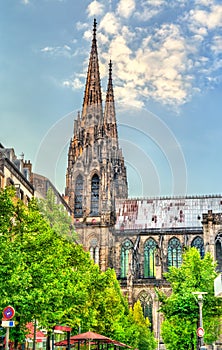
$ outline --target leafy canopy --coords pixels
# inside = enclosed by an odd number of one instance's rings
[[[187,250],[183,255],[183,262],[180,268],[171,267],[168,273],[165,274],[166,280],[170,282],[172,290],[171,296],[167,297],[162,291],[157,291],[158,296],[161,303],[160,311],[164,314],[164,321],[162,325],[162,336],[168,349],[172,350],[177,349],[193,349],[196,343],[196,330],[198,326],[199,314],[199,308],[197,300],[192,293],[196,291],[207,292],[204,296],[203,311],[203,321],[205,333],[204,337],[205,343],[211,343],[217,339],[219,334],[219,325],[222,312],[222,301],[214,296],[214,280],[216,276],[215,268],[216,266],[210,253],[206,253],[202,260],[197,249],[193,247]]]
[[[55,324],[63,324],[72,327],[74,335],[78,332],[80,326],[82,332],[92,330],[141,349],[155,350],[155,341],[153,335],[149,330],[147,321],[143,317],[141,308],[137,305],[134,313],[129,310],[128,304],[122,293],[114,271],[109,269],[105,272],[101,272],[81,246],[75,243],[70,237],[70,223],[63,211],[54,204],[51,196],[40,204],[34,198],[29,204],[27,208],[22,201],[15,198],[14,189],[0,190],[0,289],[1,293],[0,306],[2,311],[6,305],[11,305],[15,308],[17,325],[10,333],[11,337],[17,341],[23,341],[27,323],[36,319],[38,323],[50,332]],[[72,233],[71,238],[76,237]]]

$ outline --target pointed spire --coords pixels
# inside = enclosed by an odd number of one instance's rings
[[[112,63],[110,59],[109,66],[109,76],[107,90],[106,98],[106,102],[113,102],[114,104],[114,95],[113,91],[112,74]]]
[[[94,19],[92,44],[90,56],[87,75],[85,90],[83,105],[82,114],[83,121],[89,114],[92,116],[99,115],[101,118],[102,112],[102,97],[100,79],[99,68],[97,48],[96,31],[96,19]]]
[[[112,63],[110,59],[109,66],[109,76],[107,88],[106,97],[105,109],[104,116],[104,123],[106,126],[107,130],[109,130],[109,133],[111,137],[117,137],[116,117],[115,108],[114,94],[113,90],[112,75]]]

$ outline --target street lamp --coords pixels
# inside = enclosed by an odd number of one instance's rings
[[[198,336],[200,340],[200,345],[199,349],[202,350],[207,349],[204,346],[204,340],[203,335],[204,337],[203,324],[203,318],[202,314],[203,302],[203,295],[206,294],[207,294],[207,292],[203,292],[195,291],[197,292],[192,292],[192,294],[197,296],[197,299],[199,307],[199,329],[198,327],[199,332]]]

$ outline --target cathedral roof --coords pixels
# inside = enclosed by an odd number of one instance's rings
[[[116,228],[118,230],[135,230],[158,229],[168,229],[176,228],[174,229],[191,228],[202,228],[202,214],[207,213],[209,209],[216,213],[222,213],[222,195],[213,195],[210,196],[165,197],[136,199],[116,200],[116,213],[117,217]]]

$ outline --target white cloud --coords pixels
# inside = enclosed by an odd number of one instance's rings
[[[150,6],[158,7],[163,5],[165,4],[165,0],[146,0],[145,3]]]
[[[84,32],[83,37],[85,39],[88,41],[90,41],[92,38],[92,31],[90,30],[88,30]]]
[[[195,31],[195,33],[198,28],[207,28],[208,30],[212,30],[218,27],[222,27],[222,5],[212,5],[208,10],[192,9],[190,12],[190,16],[191,30]]]
[[[62,82],[62,86],[65,87],[70,87],[74,90],[78,90],[83,88],[84,85],[81,80],[77,77],[75,78],[70,80],[66,80]]]
[[[211,48],[214,53],[218,54],[222,53],[222,36],[215,35],[213,38]]]
[[[71,49],[71,47],[67,45],[65,45],[62,47],[66,50],[70,51]]]
[[[127,83],[126,85],[120,86],[116,86],[115,88],[115,92],[116,100],[117,100],[119,104],[136,107],[138,108],[142,108],[144,104],[143,103],[139,98],[139,95],[136,89],[135,90],[135,86],[129,86]],[[127,90],[127,94],[126,92]]]
[[[151,19],[156,15],[159,13],[159,9],[151,9],[146,7],[142,12],[138,11],[135,12],[135,16],[141,21],[147,21]]]
[[[52,47],[43,47],[45,48],[41,49],[41,52],[51,52],[55,49]]]
[[[213,4],[214,2],[214,0],[196,0],[195,3],[195,5],[200,5],[208,7],[208,6]]]
[[[126,41],[123,36],[117,36],[116,38],[111,41],[109,51],[109,53],[113,60],[119,63],[122,61],[126,63],[127,63],[128,60],[131,53],[132,52],[128,46]]]
[[[104,10],[104,5],[100,2],[96,0],[92,1],[89,5],[88,4],[87,11],[90,17],[94,16],[98,16],[103,14]]]
[[[30,1],[28,0],[22,0],[22,3],[26,5],[30,3]]]
[[[57,47],[47,46],[45,47],[40,50],[41,52],[51,54],[49,55],[61,56],[72,57],[71,48],[70,46],[66,45],[62,46],[64,47],[56,46]]]
[[[120,0],[117,7],[117,11],[118,15],[119,15],[125,18],[129,18],[132,14],[136,7],[135,0]]]
[[[78,30],[84,30],[82,29],[86,30],[84,29],[88,28],[88,23],[79,22],[79,20],[76,24],[77,31]]]
[[[99,27],[99,30],[102,29],[106,32],[104,33],[115,35],[118,33],[120,25],[119,26],[119,22],[116,17],[114,13],[110,12],[107,12],[104,17],[101,19]]]

